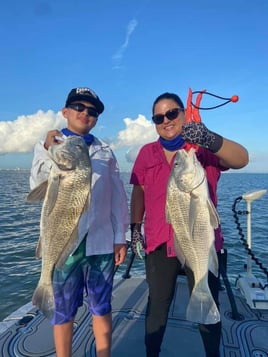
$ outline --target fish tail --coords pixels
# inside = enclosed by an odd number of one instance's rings
[[[189,303],[186,312],[186,319],[190,321],[205,324],[214,324],[220,321],[220,314],[216,304],[210,292],[208,287],[208,291],[202,290],[204,291],[198,291],[198,289],[194,288],[191,294]]]
[[[37,288],[35,290],[32,299],[33,306],[34,305],[40,309],[40,310],[46,318],[50,319],[53,317],[55,310],[55,304],[53,290],[53,286],[51,285],[46,285],[38,284]]]

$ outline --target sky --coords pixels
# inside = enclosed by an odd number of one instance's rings
[[[207,0],[112,0],[26,0],[14,0],[1,3],[0,22],[1,50],[0,57],[0,168],[30,168],[35,143],[46,136],[48,130],[65,128],[66,122],[61,114],[67,95],[73,87],[88,87],[93,89],[105,104],[105,109],[92,133],[110,144],[116,155],[121,171],[130,171],[140,146],[156,139],[157,135],[151,120],[152,103],[158,95],[168,91],[178,94],[186,104],[189,88],[196,91],[205,89],[209,92],[224,97],[239,96],[238,103],[230,103],[214,110],[201,110],[202,121],[209,129],[244,145],[249,151],[250,163],[239,172],[268,173],[268,113],[267,104],[268,82],[268,0],[227,0],[223,1]],[[223,103],[219,99],[204,95],[200,106],[213,106]]]

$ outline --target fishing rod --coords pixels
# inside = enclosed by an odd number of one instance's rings
[[[251,241],[252,243],[251,226],[251,204],[254,200],[258,199],[264,195],[268,190],[259,190],[257,191],[250,192],[238,197],[234,202],[232,210],[234,213],[235,223],[237,224],[237,228],[239,232],[240,238],[248,254],[246,268],[248,278],[252,275],[252,261],[254,261],[264,273],[268,279],[268,271],[254,254],[252,251],[252,246]],[[241,226],[239,222],[238,215],[247,215],[247,239],[245,239],[245,236],[242,231]],[[247,210],[241,211],[236,211],[236,204],[242,200],[243,198],[247,203]]]
[[[256,278],[252,271],[252,260],[256,263],[266,276],[268,281],[268,269],[264,267],[258,258],[256,258],[251,248],[251,203],[256,200],[262,197],[268,190],[259,190],[246,193],[239,197],[235,199],[232,209],[234,213],[235,223],[237,224],[237,228],[239,232],[240,238],[247,251],[247,255],[246,274],[242,275],[239,275],[236,281],[236,285],[240,290],[243,295],[244,295],[249,306],[254,309],[255,308],[268,309],[268,283],[264,283],[260,280]],[[242,214],[247,215],[247,240],[244,236],[238,218],[238,214]],[[243,199],[247,202],[247,211],[236,211],[236,204]]]

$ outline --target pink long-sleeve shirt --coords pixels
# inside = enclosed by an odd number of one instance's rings
[[[158,141],[147,144],[142,147],[135,161],[131,175],[130,184],[144,186],[144,204],[145,208],[144,225],[144,231],[146,242],[146,253],[152,252],[163,243],[167,243],[167,256],[174,256],[175,254],[173,243],[174,239],[173,229],[170,224],[166,222],[165,212],[166,194],[167,185],[169,176],[172,169],[173,161],[169,165],[163,152],[163,149],[158,139]],[[210,197],[216,208],[217,204],[217,197],[216,193],[217,187],[217,183],[220,177],[222,171],[229,170],[220,165],[219,158],[206,149],[200,147],[197,153],[198,160],[205,169],[209,188]],[[215,245],[217,252],[223,247],[223,237],[220,228],[215,231]]]

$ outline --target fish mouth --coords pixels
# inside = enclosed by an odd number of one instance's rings
[[[71,153],[66,150],[62,150],[58,151],[56,149],[56,151],[51,153],[50,157],[53,162],[62,170],[67,171],[72,170],[76,167],[75,158]]]

